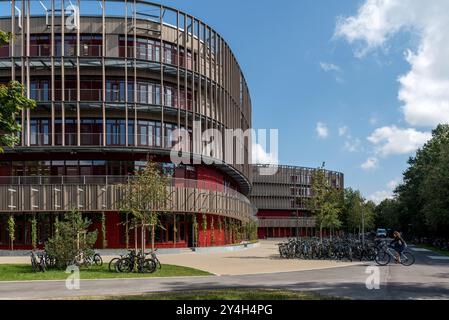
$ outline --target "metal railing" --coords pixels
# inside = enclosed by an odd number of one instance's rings
[[[33,176],[31,177],[0,177],[0,213],[25,212],[58,212],[76,209],[85,212],[119,211],[120,200],[127,191],[126,187],[121,189],[120,185],[131,183],[135,177],[131,176]],[[170,201],[155,209],[166,212],[205,213],[223,215],[245,221],[249,220],[255,213],[249,200],[242,194],[221,184],[213,182],[173,178],[169,180],[168,187],[170,194]]]
[[[110,185],[127,184],[132,182],[137,178],[132,175],[123,176],[111,175],[100,175],[64,176],[60,176],[0,176],[0,185],[17,186],[42,185]],[[187,188],[197,189],[214,192],[220,192],[236,196],[241,196],[246,199],[247,199],[244,195],[233,189],[225,185],[211,181],[176,178],[168,178],[168,187]]]
[[[104,134],[100,133],[79,133],[79,146],[98,147],[131,147],[158,148],[171,149],[176,145],[177,141],[173,140],[171,136],[168,135],[163,138],[152,134],[138,134],[130,133],[128,136],[128,144],[126,144],[126,131]],[[74,132],[58,133],[54,133],[54,144],[52,144],[52,133],[37,133],[31,132],[30,135],[29,145],[32,147],[59,146],[78,146],[78,133]],[[24,141],[26,147],[28,144],[27,136],[25,132],[25,137]],[[191,143],[191,149],[193,146]]]
[[[180,96],[173,94],[163,94],[151,92],[147,90],[128,90],[128,98],[126,102],[124,91],[106,89],[105,94],[105,102],[110,103],[133,103],[151,105],[162,106],[172,108],[177,108],[191,111],[193,106],[193,100],[185,98],[182,91]],[[54,89],[54,97],[55,101],[75,102],[79,101],[94,102],[103,102],[103,89],[79,89],[79,100],[78,97],[78,90],[75,88],[68,88],[64,90],[60,89]],[[45,89],[30,89],[30,98],[39,102],[50,102],[52,97],[50,88]],[[64,99],[62,99],[62,95],[64,92]],[[136,93],[136,99],[133,98]]]

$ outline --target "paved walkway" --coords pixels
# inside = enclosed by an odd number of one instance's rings
[[[285,289],[303,291],[311,291],[327,295],[346,297],[357,299],[449,299],[449,261],[437,261],[430,259],[426,253],[416,251],[417,263],[411,267],[403,267],[399,265],[391,265],[379,268],[380,274],[380,288],[376,290],[368,290],[366,286],[367,275],[367,265],[357,265],[348,267],[280,273],[224,276],[164,278],[113,280],[89,280],[81,281],[80,290],[66,290],[65,281],[36,281],[14,282],[0,282],[0,299],[61,299],[73,297],[140,294],[173,291],[184,291],[229,288],[252,288]]]
[[[210,254],[187,253],[176,255],[166,255],[160,256],[161,262],[165,264],[171,264],[195,268],[203,270],[219,275],[244,275],[273,273],[312,270],[342,267],[354,265],[356,263],[331,261],[305,261],[280,259],[277,244],[280,240],[263,240],[258,247],[251,249],[238,251],[234,252]]]
[[[277,273],[299,271],[324,269],[357,265],[356,263],[332,261],[310,261],[288,260],[280,259],[277,244],[280,240],[262,240],[259,246],[249,249],[223,253],[203,253],[187,252],[175,254],[169,254],[157,255],[163,264],[177,265],[194,268],[206,271],[218,275],[245,275],[271,273]],[[0,264],[7,264],[30,263],[30,258],[28,257],[0,257]],[[108,262],[114,257],[110,256],[103,256],[104,262]]]

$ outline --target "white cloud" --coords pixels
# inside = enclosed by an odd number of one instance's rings
[[[349,136],[347,140],[345,142],[344,149],[350,152],[356,152],[360,149],[361,145],[361,143],[360,139],[356,138],[353,138]]]
[[[394,196],[394,191],[399,184],[401,183],[401,179],[395,179],[390,181],[386,184],[387,190],[378,191],[369,196],[368,198],[377,204],[380,204],[383,200],[388,199],[392,199]]]
[[[387,183],[387,188],[389,188],[389,190],[393,191],[398,187],[401,182],[401,180],[399,179],[394,179]]]
[[[278,157],[275,155],[271,153],[267,153],[263,147],[259,144],[255,143],[253,143],[252,148],[252,163],[255,164],[270,164],[275,165],[279,164]]]
[[[411,128],[407,129],[399,128],[395,126],[378,128],[367,138],[374,146],[376,154],[383,156],[406,154],[414,151],[424,145],[427,141],[431,139],[431,133],[421,132]]]
[[[361,165],[361,168],[366,171],[372,170],[376,168],[377,168],[378,164],[378,159],[375,157],[369,157],[366,161],[366,162]]]
[[[378,191],[369,196],[368,199],[372,201],[377,204],[379,204],[383,201],[387,199],[392,199],[393,197],[393,193],[390,191],[382,190],[384,191]]]
[[[330,63],[320,62],[320,66],[323,71],[328,72],[332,71],[336,72],[340,72],[341,70],[342,69],[338,66],[334,64]]]
[[[349,130],[347,126],[342,126],[344,127],[340,127],[338,130],[340,138],[341,137],[345,136],[348,132],[348,130]]]
[[[403,105],[401,109],[407,122],[411,125],[418,126],[434,126],[440,123],[449,123],[449,32],[445,31],[449,29],[449,0],[434,0],[430,1],[416,0],[365,0],[356,15],[348,18],[339,18],[334,36],[345,38],[348,42],[362,44],[356,48],[356,55],[360,57],[377,48],[385,48],[389,40],[400,31],[406,31],[418,36],[418,47],[406,51],[405,59],[411,65],[408,73],[397,78],[400,84],[398,96]]]
[[[316,126],[316,131],[319,138],[324,139],[328,138],[329,134],[329,130],[325,123],[321,123],[323,122],[318,122]]]

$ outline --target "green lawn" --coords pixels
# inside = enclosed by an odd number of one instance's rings
[[[159,293],[143,295],[123,296],[80,297],[76,299],[87,300],[167,300],[248,300],[339,300],[339,298],[323,296],[318,294],[285,290],[250,289],[223,289],[219,290],[194,291],[184,292],[177,292]]]
[[[444,251],[435,247],[431,245],[419,244],[421,245],[417,245],[417,247],[430,250],[434,252],[445,256],[449,256],[449,251]]]
[[[147,274],[133,273],[129,274],[110,272],[108,269],[108,264],[105,264],[101,267],[94,266],[87,268],[82,268],[80,273],[81,279],[100,279],[123,278],[159,277],[191,276],[210,276],[210,273],[200,270],[185,267],[170,265],[163,265],[161,270],[157,270],[154,274]],[[50,270],[44,273],[33,273],[30,265],[0,265],[0,281],[14,281],[37,280],[65,280],[68,275],[64,270]]]

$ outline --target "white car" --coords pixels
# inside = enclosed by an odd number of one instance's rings
[[[386,229],[377,229],[376,236],[380,238],[385,238],[387,237],[387,233]]]

